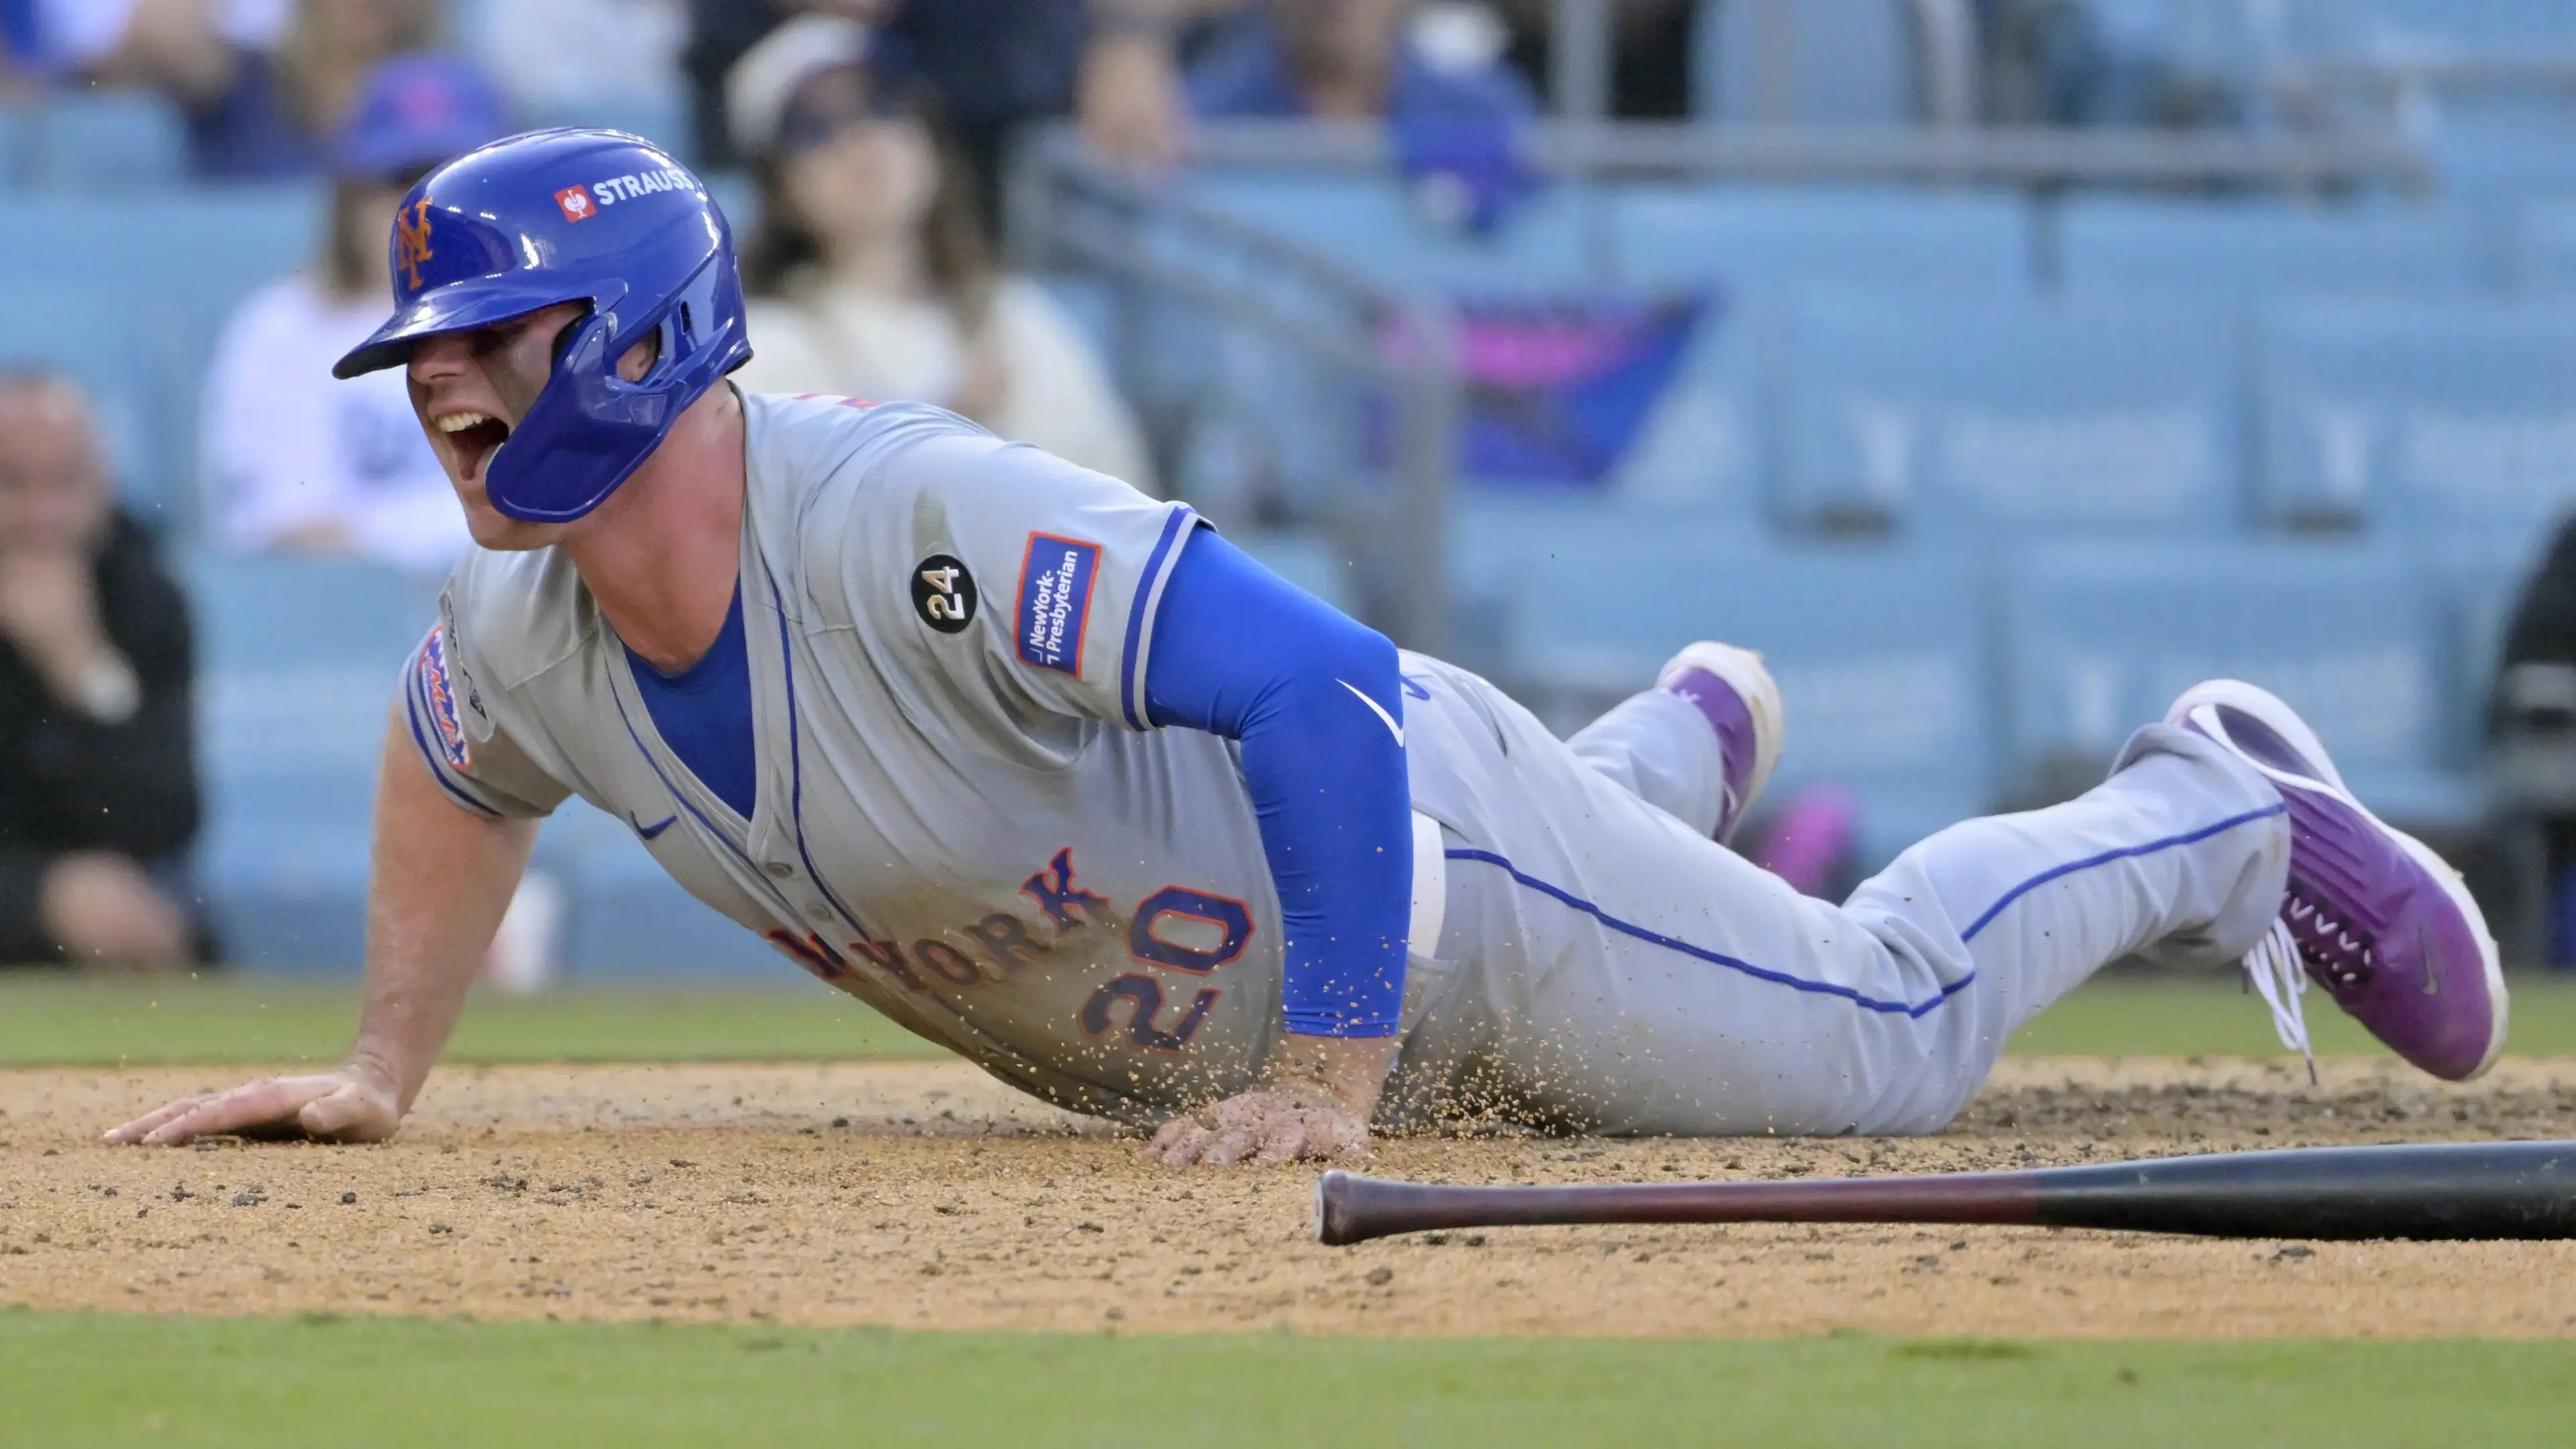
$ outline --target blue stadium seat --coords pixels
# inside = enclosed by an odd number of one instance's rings
[[[2410,532],[2540,526],[2576,500],[2576,303],[2361,302],[2314,299],[2268,308],[2261,321],[2258,372],[2261,513],[2274,521],[2351,523],[2376,515]]]
[[[2445,758],[2472,767],[2486,749],[2486,716],[2512,612],[2554,537],[2556,529],[2523,527],[2457,531],[2421,542],[2416,552],[2436,591],[2437,626],[2451,646],[2444,683],[2449,692],[2445,720]]]
[[[360,962],[372,793],[389,706],[403,660],[436,615],[424,588],[392,571],[361,562],[293,557],[233,558],[199,555],[182,560],[198,630],[200,763],[208,809],[199,872],[216,926],[232,959],[251,966],[308,971],[351,971]]]
[[[0,100],[0,189],[13,188],[25,183],[31,163],[33,140],[32,106],[23,100],[15,101]]]
[[[1807,186],[1681,187],[1657,184],[1620,188],[1607,196],[1618,281],[1632,286],[1712,286],[1727,296],[1760,294],[1793,282],[1829,282],[1895,289],[1929,287],[2010,293],[2030,286],[2029,213],[2012,193]]]
[[[2158,718],[2182,689],[2206,677],[2240,677],[2280,694],[2314,725],[2357,794],[2392,819],[2455,825],[2473,817],[2478,797],[2463,774],[2453,769],[2452,642],[2443,629],[2437,595],[2420,566],[2401,549],[2357,545],[2236,540],[2185,545],[2123,543],[2038,545],[2015,557],[2006,575],[2007,736],[2014,771],[2024,775],[2053,757],[2106,766],[2131,729]]]
[[[2528,291],[2560,297],[2576,292],[2576,202],[2561,199],[2533,204],[2525,209],[2515,230],[2511,268],[2514,280]]]
[[[1327,537],[1283,531],[1253,531],[1229,536],[1230,540],[1267,568],[1301,590],[1345,613],[1357,613],[1359,608],[1354,564]]]
[[[1778,475],[1782,515],[1796,526],[1827,526],[1879,519],[1935,532],[2066,529],[2214,532],[2237,518],[2238,384],[2232,332],[2218,311],[2177,302],[2039,302],[1817,292],[1797,298],[1783,340],[1784,457]]]
[[[318,247],[322,211],[319,193],[308,187],[237,186],[118,194],[20,193],[7,199],[9,225],[0,227],[0,282],[27,291],[105,289],[113,298],[88,315],[100,328],[130,328],[139,354],[130,389],[155,409],[136,430],[135,443],[153,454],[134,461],[137,477],[152,479],[152,496],[180,526],[191,522],[186,504],[194,495],[197,399],[216,332],[233,308],[258,285],[305,264]],[[23,335],[14,323],[8,341]]]
[[[158,526],[170,522],[166,393],[146,361],[150,354],[137,328],[142,320],[125,295],[105,282],[34,281],[0,269],[0,316],[8,320],[0,332],[0,371],[26,369],[59,373],[74,381],[88,394],[123,506]]]
[[[1897,125],[1915,122],[1922,110],[1915,40],[1905,0],[1702,0],[1694,28],[1691,83],[1693,112],[1704,118],[1730,121]]]
[[[1521,685],[1527,660],[1515,653],[1511,631],[1519,600],[1529,580],[1573,573],[1642,543],[1666,555],[1729,557],[1762,537],[1753,524],[1724,510],[1634,505],[1552,489],[1466,485],[1452,495],[1447,527],[1445,583],[1451,602],[1442,656],[1487,673],[1508,686]]]
[[[2056,222],[2059,275],[2069,293],[2126,293],[2161,290],[2241,299],[2296,292],[2452,293],[2467,290],[2478,280],[2477,249],[2463,218],[2440,210],[2369,207],[2301,207],[2271,204],[2095,197],[2064,202]]]
[[[1861,807],[1861,856],[1873,867],[1922,836],[1988,808],[1993,780],[1985,613],[1979,569],[1964,553],[1938,548],[1785,549],[1760,543],[1704,544],[1677,530],[1632,529],[1557,541],[1547,567],[1521,569],[1508,604],[1513,665],[1539,702],[1574,694],[1594,708],[1647,685],[1671,654],[1693,639],[1713,637],[1762,651],[1782,690],[1791,734],[1772,799],[1808,785],[1832,784],[1853,792]]]
[[[148,91],[58,91],[50,93],[28,116],[27,184],[66,190],[117,191],[170,185],[183,180],[187,167],[187,139],[183,121],[171,103]]]
[[[1184,197],[1264,229],[1387,284],[1460,296],[1492,291],[1508,296],[1563,289],[1595,276],[1602,232],[1597,195],[1585,187],[1556,184],[1543,190],[1509,215],[1493,234],[1481,237],[1452,231],[1423,218],[1394,177],[1250,169],[1190,172],[1180,181]]]
[[[2576,11],[2561,0],[2293,0],[2288,31],[2289,42],[2305,53],[2357,59],[2396,61],[2423,58],[2493,57],[2512,59],[2576,53]]]
[[[1647,291],[1687,289],[1707,292],[1712,308],[1669,396],[1619,479],[1622,495],[1642,501],[1701,501],[1759,512],[1760,481],[1771,467],[1764,429],[1763,366],[1792,290],[1810,283],[1971,295],[2019,296],[2030,288],[2026,211],[2003,194],[1936,193],[1885,188],[1755,187],[1686,188],[1647,184],[1610,193],[1617,281]]]

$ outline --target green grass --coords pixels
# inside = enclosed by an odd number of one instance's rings
[[[566,1446],[580,1444],[940,1445],[1477,1444],[1709,1443],[2047,1446],[2548,1444],[2566,1442],[2567,1405],[2576,1401],[2576,1349],[2549,1343],[2401,1342],[1977,1342],[1833,1337],[1778,1342],[1308,1339],[1274,1334],[1126,1337],[358,1319],[204,1319],[0,1313],[0,1442],[31,1444]]]
[[[841,993],[789,980],[777,989],[685,990],[662,988],[569,990],[531,998],[480,997],[471,1004],[447,1059],[472,1062],[740,1060],[937,1057],[945,1054]],[[191,981],[86,980],[54,976],[0,981],[0,1065],[54,1065],[329,1061],[343,1053],[353,1033],[358,1001],[355,983],[319,984],[250,976]]]
[[[2123,973],[2096,979],[2025,1026],[2013,1039],[2010,1049],[2021,1054],[2108,1055],[2209,1055],[2268,1056],[2282,1052],[2261,999],[2245,993],[2230,973],[2191,981]],[[2524,972],[2508,979],[2512,995],[2509,1049],[2519,1056],[2576,1057],[2576,976]],[[2367,1033],[2319,990],[2304,997],[2313,1044],[2319,1055],[2384,1055]]]
[[[480,997],[470,1008],[449,1058],[477,1062],[936,1058],[943,1053],[840,994],[789,980],[775,989],[581,988],[533,998]],[[196,981],[137,982],[24,975],[0,979],[0,1066],[327,1061],[345,1049],[355,1017],[355,987],[249,976]],[[2094,1055],[2274,1055],[2280,1051],[2260,1003],[2221,979],[2179,980],[2120,975],[2095,981],[2033,1022],[2013,1040],[2015,1052]],[[2515,982],[2513,1050],[2522,1055],[2576,1057],[2576,980],[2525,974]],[[2310,1020],[2320,1054],[2376,1054],[2379,1049],[2320,994],[2310,994]]]

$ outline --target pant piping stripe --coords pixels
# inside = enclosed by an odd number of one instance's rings
[[[2139,846],[2117,849],[2049,869],[2014,887],[1965,929],[1961,937],[1963,943],[1971,941],[2007,907],[2035,888],[2072,873],[2122,859],[2144,856],[2168,849],[2195,843],[2250,822],[2283,814],[2287,805],[2279,803],[2239,814],[2195,831],[2150,842]]]
[[[1601,908],[1558,887],[1521,872],[1504,856],[1476,849],[1454,848],[1444,851],[1447,859],[1472,861],[1498,867],[1519,884],[1591,916],[1613,930],[1639,940],[1798,991],[1841,998],[1869,1011],[1920,1018],[1975,981],[1975,972],[1943,987],[1937,996],[1918,1004],[1875,999],[1838,984],[1808,980],[1765,968],[1661,934],[1609,915]]]

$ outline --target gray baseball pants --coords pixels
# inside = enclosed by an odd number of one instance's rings
[[[1388,1122],[1480,1115],[1609,1134],[1915,1134],[1943,1128],[1975,1093],[2014,1030],[2107,963],[2133,953],[2178,966],[2215,966],[2241,956],[2269,929],[2285,888],[2290,837],[2279,797],[2259,776],[2198,736],[2160,724],[2137,731],[2103,784],[2062,806],[1956,824],[1913,846],[1839,905],[1805,896],[1710,838],[1723,780],[1717,735],[1687,701],[1654,691],[1631,698],[1567,742],[1476,676],[1408,657],[1407,672],[1429,697],[1408,700],[1408,731],[1417,731],[1416,807],[1439,819],[1446,846],[1446,910],[1436,954],[1416,957],[1408,1039],[1389,1093]]]

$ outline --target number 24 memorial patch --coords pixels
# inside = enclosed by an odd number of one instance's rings
[[[1024,560],[1018,592],[1018,654],[1027,663],[1080,677],[1083,642],[1100,553],[1098,544],[1032,532]]]

